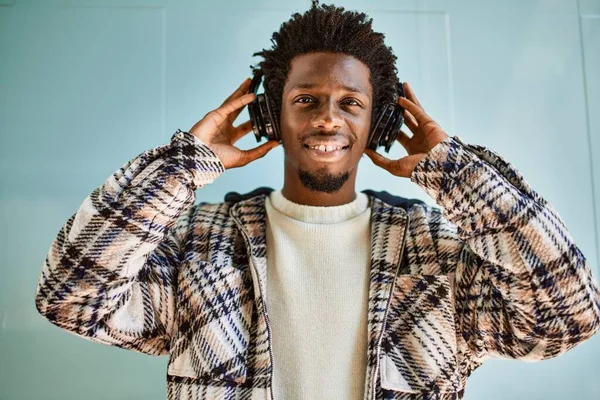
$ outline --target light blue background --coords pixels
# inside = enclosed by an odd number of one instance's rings
[[[33,295],[43,260],[55,234],[84,198],[122,164],[147,149],[167,142],[178,127],[186,130],[222,101],[250,72],[252,53],[270,45],[270,34],[295,11],[307,10],[310,1],[260,0],[256,1],[78,0],[0,0],[0,333],[0,399],[165,399],[166,357],[148,356],[90,342],[59,330],[36,313]],[[397,54],[400,79],[411,83],[427,112],[449,132],[470,143],[489,146],[515,165],[539,193],[553,204],[598,275],[598,221],[600,174],[600,3],[596,0],[412,0],[348,0],[335,3],[369,13]],[[559,358],[539,363],[491,360],[473,374],[467,387],[465,399],[600,399],[600,334]],[[280,188],[283,180],[281,147],[266,157],[242,169],[231,170],[197,194],[199,199],[219,202],[227,191],[246,191],[262,185]],[[433,202],[421,189],[376,167],[365,157],[361,162],[357,189],[372,188]],[[256,145],[252,134],[240,141],[242,149]],[[396,144],[390,155],[400,157],[406,153]],[[245,110],[237,121],[248,119]]]

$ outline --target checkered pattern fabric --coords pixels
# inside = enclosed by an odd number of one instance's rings
[[[558,356],[592,336],[600,327],[600,291],[587,261],[573,241],[558,213],[530,187],[518,171],[490,149],[464,143],[457,135],[440,142],[417,166],[410,179],[429,194],[439,207],[405,199],[396,203],[370,192],[372,225],[368,349],[365,399],[462,399],[468,376],[489,357],[537,361]],[[119,169],[101,186],[92,192],[59,232],[44,261],[35,296],[36,309],[51,323],[85,339],[153,355],[168,355],[167,399],[271,399],[272,355],[266,293],[265,193],[234,201],[195,204],[196,190],[213,182],[225,169],[211,149],[191,134],[178,130],[167,144],[146,151]]]

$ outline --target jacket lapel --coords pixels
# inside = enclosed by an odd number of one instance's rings
[[[398,273],[403,250],[408,218],[407,213],[402,207],[395,207],[371,196],[371,263],[369,297],[368,318],[368,352],[367,356],[368,362],[365,386],[365,399],[374,398],[379,370],[379,363],[381,350],[380,345],[385,326],[390,298],[396,277]]]
[[[252,265],[251,269],[255,293],[255,297],[260,303],[261,295],[266,297],[266,221],[265,198],[264,194],[234,203],[230,210],[230,214],[233,218],[238,228],[244,237],[247,253]]]
[[[258,336],[255,341],[259,343],[268,343],[267,347],[262,346],[256,350],[256,362],[260,370],[265,372],[254,378],[265,378],[270,381],[272,377],[273,359],[271,341],[271,331],[266,307],[267,299],[267,281],[266,222],[265,195],[259,195],[235,203],[230,210],[230,214],[244,238],[251,272],[258,315],[258,325],[256,331]]]
[[[379,368],[380,346],[390,298],[399,268],[407,225],[407,214],[403,207],[390,205],[371,195],[371,262],[368,313],[368,359],[365,398],[369,398],[376,385]],[[256,301],[259,313],[259,324],[264,324],[258,331],[268,333],[270,343],[270,329],[266,310],[267,276],[265,195],[260,195],[235,203],[229,211],[244,237],[250,262]],[[272,357],[269,343],[269,352],[262,353],[263,361],[267,363],[269,373],[272,369]]]

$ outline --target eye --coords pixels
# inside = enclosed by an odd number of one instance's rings
[[[362,105],[356,100],[351,98],[350,99],[346,99],[341,103],[348,105],[354,106],[358,106]]]
[[[310,102],[315,101],[310,97],[304,96],[299,98],[295,101],[298,103],[304,104],[308,104]],[[308,101],[305,101],[306,100]]]

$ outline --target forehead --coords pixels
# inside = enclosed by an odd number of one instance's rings
[[[337,89],[343,87],[357,89],[366,94],[370,95],[372,90],[370,80],[370,71],[366,64],[354,57],[349,55],[340,53],[320,52],[300,55],[292,60],[286,83],[283,92],[292,90],[296,88],[306,88],[311,87],[329,89]]]

